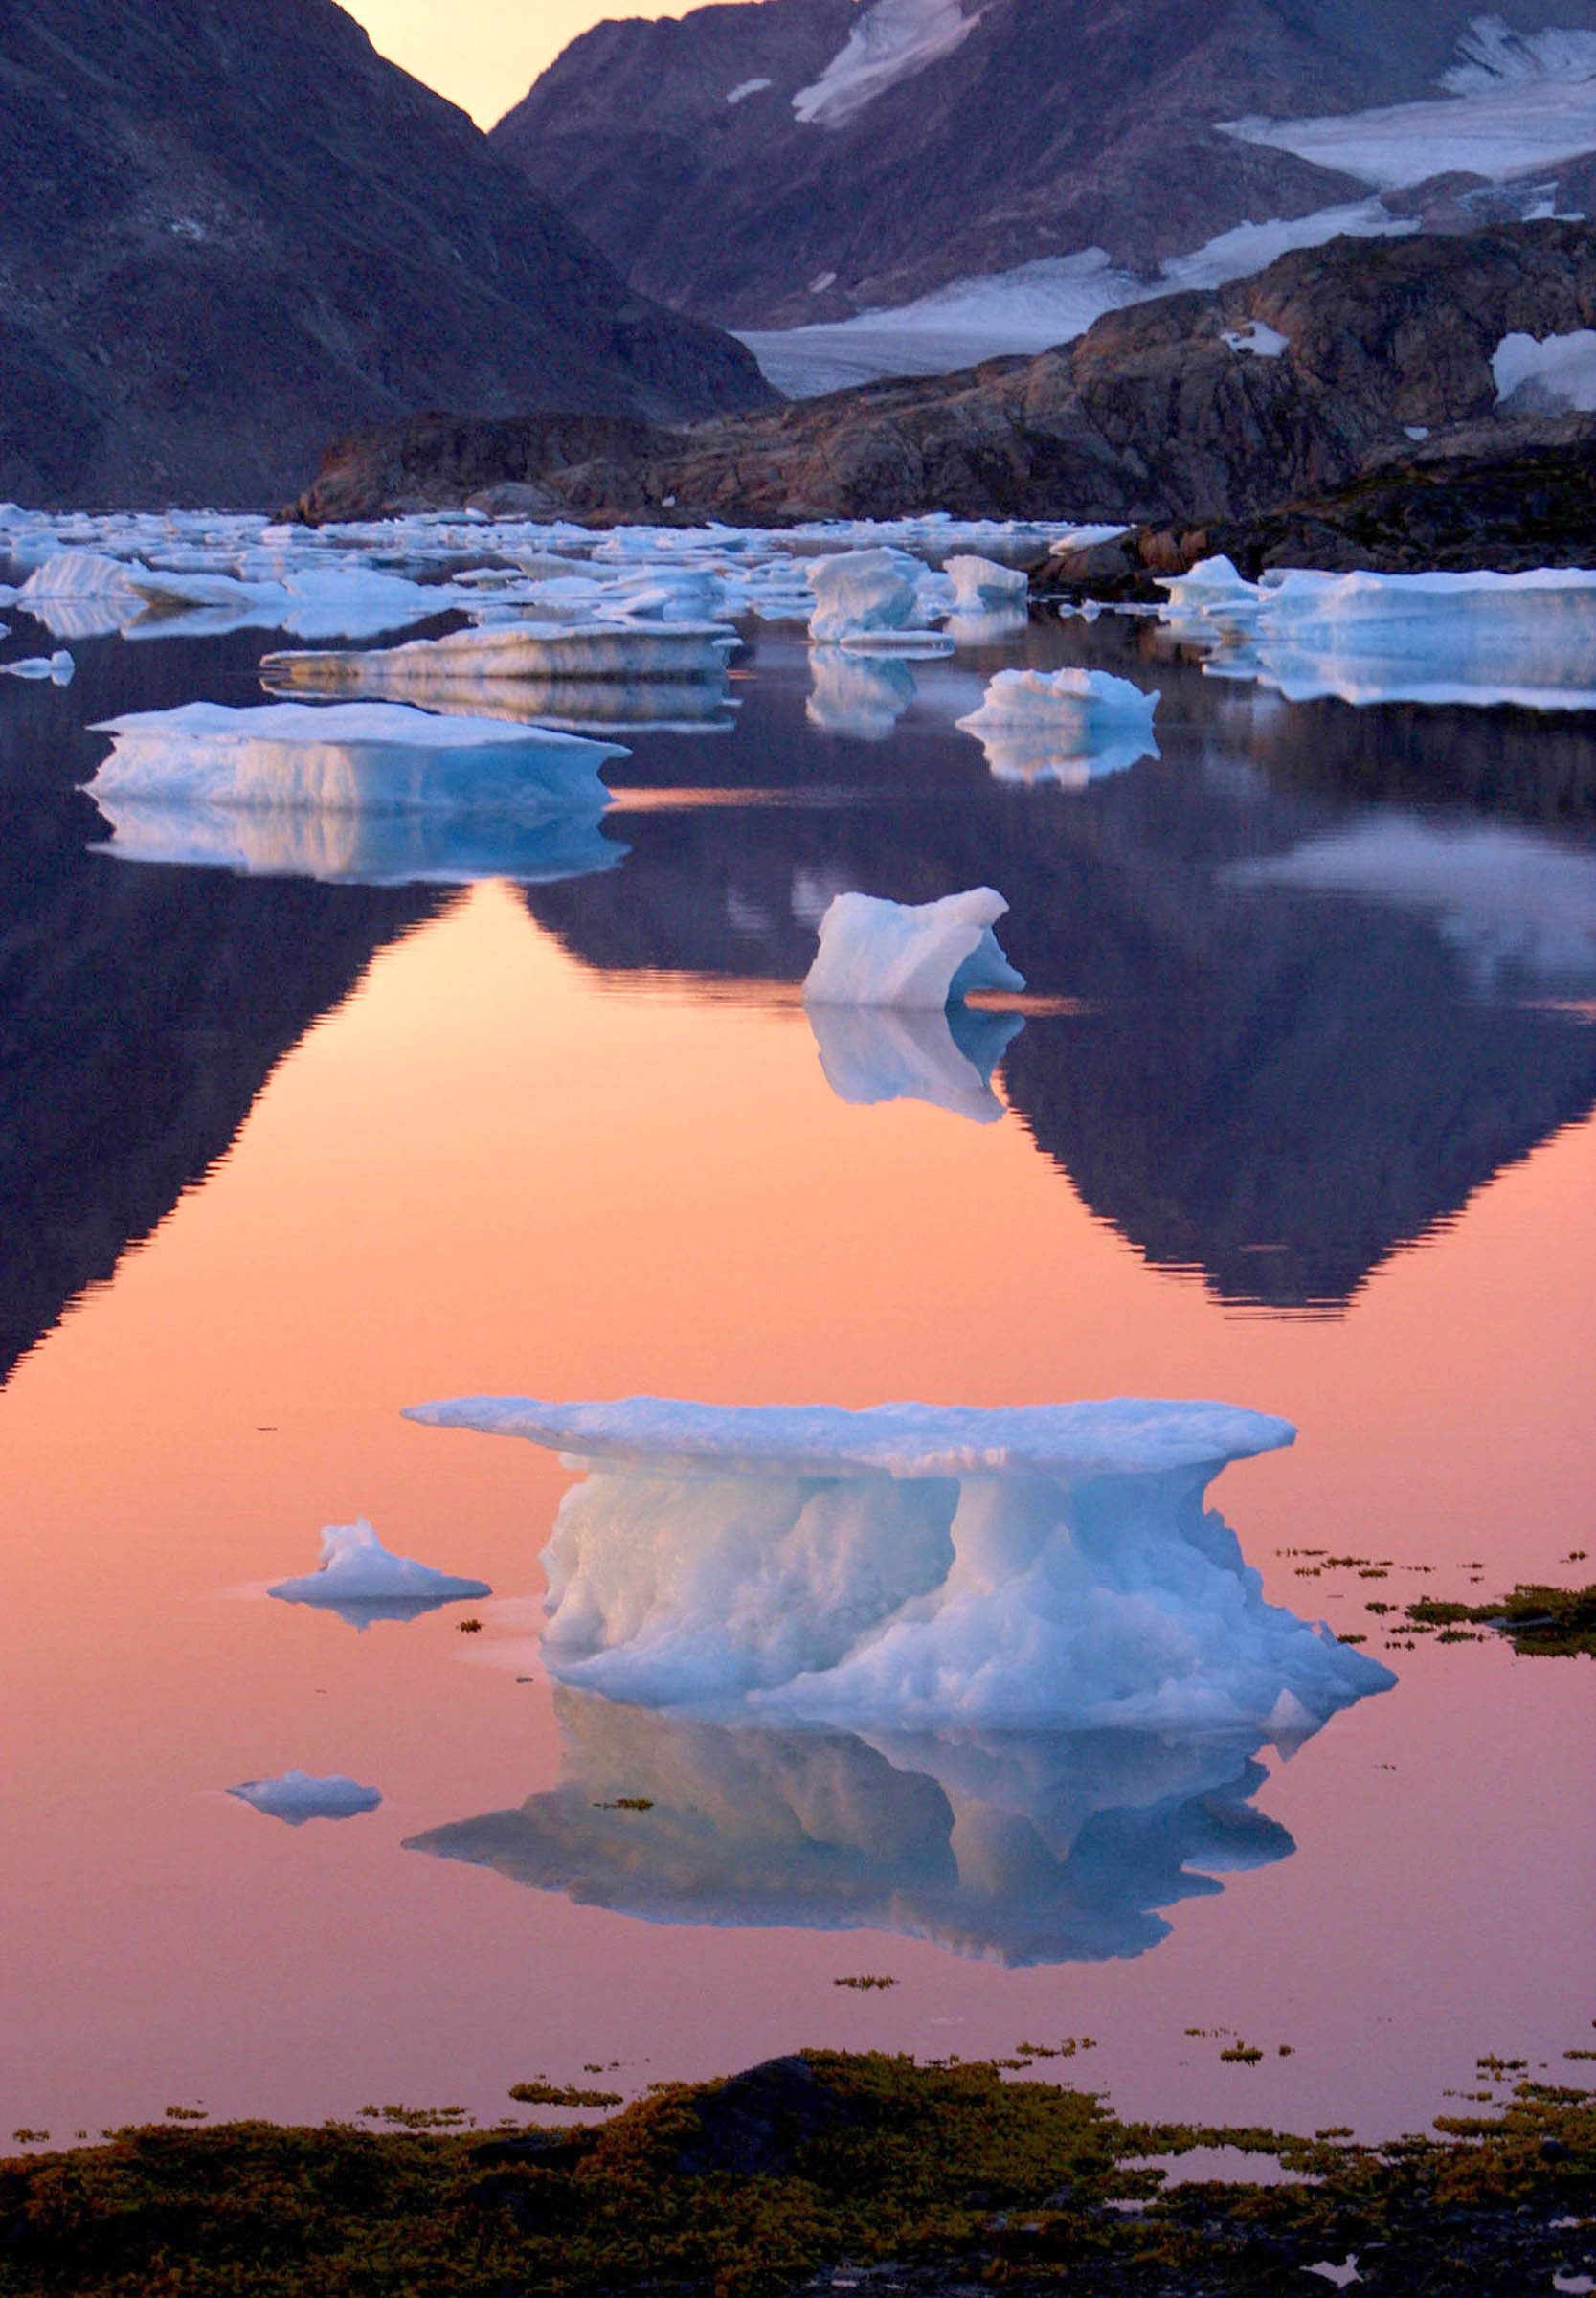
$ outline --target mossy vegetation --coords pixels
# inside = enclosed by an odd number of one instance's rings
[[[1406,1617],[1416,1632],[1436,1633],[1438,1643],[1475,1640],[1471,1628],[1495,1629],[1507,1635],[1517,1652],[1526,1656],[1596,1655],[1596,1584],[1574,1589],[1539,1584],[1519,1585],[1505,1598],[1479,1606],[1425,1598],[1405,1608]]]
[[[717,2085],[662,2085],[599,2127],[489,2134],[404,2128],[156,2127],[119,2133],[108,2146],[18,2159],[0,2167],[0,2291],[7,2298],[525,2298],[639,2291],[766,2298],[841,2273],[874,2286],[885,2261],[895,2287],[929,2294],[981,2284],[1073,2293],[1263,2293],[1304,2287],[1302,2269],[1356,2252],[1371,2291],[1513,2293],[1588,2270],[1596,2193],[1596,2103],[1587,2093],[1524,2082],[1498,2111],[1444,2119],[1434,2134],[1367,2150],[1328,2131],[1307,2140],[1261,2129],[1121,2123],[1095,2095],[974,2063],[928,2067],[900,2057],[813,2052]],[[1154,2159],[1218,2145],[1273,2157],[1301,2182],[1260,2186],[1194,2182],[1170,2189]]]

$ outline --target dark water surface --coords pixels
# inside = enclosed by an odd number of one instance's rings
[[[80,644],[70,688],[0,683],[0,1714],[2,2117],[61,2137],[181,2105],[314,2119],[390,2100],[502,2112],[511,2082],[700,2076],[813,2042],[978,2055],[1090,2036],[1069,2067],[1129,2111],[1390,2131],[1424,2124],[1491,2051],[1568,2076],[1596,2016],[1596,1666],[1390,1635],[1391,1605],[1591,1576],[1596,1226],[1596,736],[1586,716],[1291,704],[1203,676],[1147,625],[1105,618],[825,688],[795,638],[761,634],[733,665],[739,707],[719,731],[630,735],[602,833],[618,866],[553,885],[360,886],[116,860],[80,783],[106,751],[91,719],[202,698],[248,703],[269,637]],[[536,1449],[404,1423],[405,1404],[468,1393],[1020,1405],[1118,1394],[1218,1398],[1294,1421],[1295,1448],[1227,1469],[1212,1496],[1273,1602],[1367,1640],[1399,1679],[1310,1735],[752,1728],[553,1686],[540,1662],[541,1551],[573,1470]],[[1029,989],[950,1038],[816,1037],[797,997],[826,901],[849,888],[916,902],[983,883],[1010,901],[1000,935]],[[999,782],[955,721],[997,666],[1088,662],[1162,687],[1158,756],[1079,789]],[[392,1549],[492,1584],[492,1599],[369,1626],[265,1598],[266,1585],[315,1566],[320,1527],[367,1515]],[[296,1768],[379,1788],[376,1812],[290,1827],[224,1791]],[[848,1100],[893,1068],[930,1098]],[[23,619],[5,652],[42,650]]]

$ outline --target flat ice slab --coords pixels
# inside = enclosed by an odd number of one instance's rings
[[[379,1791],[341,1775],[314,1776],[296,1769],[276,1777],[246,1782],[230,1788],[226,1792],[263,1813],[296,1827],[313,1818],[344,1819],[377,1809],[382,1801]]]
[[[991,678],[980,709],[956,720],[957,726],[982,742],[992,775],[1001,780],[1031,780],[1049,775],[1066,787],[1083,788],[1090,779],[1122,770],[1146,755],[1159,755],[1152,728],[1160,691],[1145,692],[1130,681],[1100,671],[1066,667],[1055,672],[1004,670]]]
[[[1225,1464],[1290,1443],[1288,1423],[1224,1406],[1131,1400],[991,1411],[900,1405],[856,1413],[826,1407],[731,1408],[641,1398],[610,1405],[477,1398],[419,1408],[412,1418],[524,1436],[563,1452],[589,1472],[563,1498],[547,1551],[545,1661],[560,1680],[614,1699],[701,1713],[869,1728],[1248,1730],[1293,1743],[1317,1728],[1336,1708],[1395,1681],[1387,1669],[1266,1602],[1231,1531],[1203,1504],[1206,1485]]]
[[[481,1581],[456,1577],[386,1549],[366,1519],[349,1525],[325,1527],[321,1536],[321,1563],[317,1571],[272,1586],[268,1594],[284,1601],[331,1609],[359,1627],[376,1619],[407,1619],[450,1602],[489,1597],[492,1588]]]
[[[441,808],[461,812],[590,810],[608,801],[597,769],[604,758],[627,755],[622,748],[540,729],[436,715],[396,704],[301,705],[282,703],[241,709],[199,703],[101,722],[95,730],[114,735],[115,748],[88,788],[92,797],[182,800],[240,808],[311,807],[326,812]]]
[[[1007,911],[1008,903],[990,888],[979,888],[923,905],[906,905],[851,891],[836,895],[820,923],[820,950],[803,985],[805,1003],[889,1007],[934,1012],[974,989],[1023,990],[1025,980],[1008,963],[991,929]]]
[[[266,656],[261,670],[272,679],[319,691],[401,693],[465,679],[478,682],[530,678],[637,679],[718,679],[738,642],[735,631],[717,622],[648,620],[631,622],[519,620],[500,622],[386,649],[287,651]]]

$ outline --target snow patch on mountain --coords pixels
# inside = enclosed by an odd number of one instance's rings
[[[960,0],[873,0],[819,79],[793,96],[793,108],[798,122],[830,129],[841,128],[888,89],[915,75],[959,47],[978,23],[978,13],[966,16]]]

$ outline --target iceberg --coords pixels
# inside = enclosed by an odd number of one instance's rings
[[[1152,731],[1159,691],[1144,692],[1131,682],[1104,672],[1067,668],[1054,672],[1005,670],[991,678],[980,709],[955,721],[959,728],[981,741],[992,775],[1002,780],[1030,780],[1050,773],[1063,786],[1079,789],[1093,777],[1122,770],[1145,755],[1159,755]]]
[[[341,1775],[314,1776],[296,1769],[273,1778],[244,1782],[226,1790],[227,1793],[294,1827],[314,1818],[344,1819],[377,1809],[381,1802],[380,1791]]]
[[[528,679],[720,679],[738,642],[735,631],[715,622],[515,620],[499,622],[382,650],[277,652],[263,658],[262,673],[278,684],[326,692],[425,693],[433,685]]]
[[[896,1007],[935,1012],[974,989],[1022,990],[1025,980],[1007,961],[991,929],[1007,911],[1008,903],[990,888],[978,888],[922,905],[906,905],[851,891],[835,896],[820,924],[820,949],[802,987],[805,1004]]]
[[[267,1593],[283,1601],[330,1609],[360,1629],[378,1619],[407,1620],[450,1602],[486,1598],[493,1593],[487,1583],[453,1576],[385,1549],[368,1520],[360,1519],[352,1525],[324,1527],[321,1537],[321,1564],[315,1572],[272,1586]]]
[[[1394,575],[1291,571],[1227,589],[1219,577],[1193,584],[1201,569],[1170,589],[1163,617],[1186,636],[1208,637],[1225,650],[1212,667],[1225,675],[1249,677],[1294,702],[1331,697],[1360,706],[1394,701],[1487,707],[1508,704],[1547,711],[1596,709],[1596,571],[1570,569]]]
[[[328,813],[445,810],[460,814],[592,813],[609,801],[596,769],[606,758],[627,755],[621,747],[540,729],[434,715],[398,704],[272,705],[238,709],[197,703],[100,722],[94,730],[113,735],[114,749],[88,787],[94,800],[176,802],[272,812],[298,807]]]
[[[1267,1776],[1254,1737],[946,1731],[912,1734],[729,1725],[627,1706],[560,1685],[553,1695],[563,1746],[559,1783],[514,1808],[427,1830],[404,1848],[495,1870],[511,1881],[656,1923],[871,1930],[928,1939],[954,1952],[1021,1966],[1138,1956],[1171,1932],[1163,1907],[1223,1888],[1217,1880],[1290,1857],[1293,1839],[1251,1802]]]
[[[1127,1400],[989,1410],[897,1405],[855,1412],[834,1408],[724,1408],[655,1399],[568,1405],[480,1396],[412,1408],[409,1418],[519,1436],[568,1454],[587,1474],[562,1499],[543,1560],[548,1581],[543,1656],[555,1679],[618,1701],[719,1718],[847,1728],[1244,1732],[1296,1743],[1343,1706],[1396,1680],[1380,1663],[1268,1602],[1230,1528],[1203,1504],[1207,1485],[1225,1464],[1290,1444],[1290,1423],[1218,1404]]]
[[[989,1082],[1000,1057],[1024,1025],[1022,1016],[973,1011],[958,1003],[933,1010],[810,1003],[805,1006],[826,1080],[839,1098],[852,1104],[873,1105],[900,1099],[916,1099],[982,1124],[999,1121],[1004,1112]]]
[[[978,555],[956,554],[945,560],[943,571],[953,583],[955,611],[971,616],[1026,604],[1029,594],[1029,578],[1024,569],[1003,565]]]
[[[810,560],[804,570],[816,602],[808,625],[811,638],[821,643],[905,630],[920,620],[920,579],[926,571],[909,553],[887,547],[844,551]]]
[[[285,628],[303,637],[372,636],[447,612],[469,601],[469,593],[419,583],[359,564],[288,570],[281,579],[247,580],[216,569],[159,567],[80,549],[54,552],[34,570],[18,594],[18,603],[58,636],[83,638],[120,633],[129,638],[219,635],[245,628]]]

